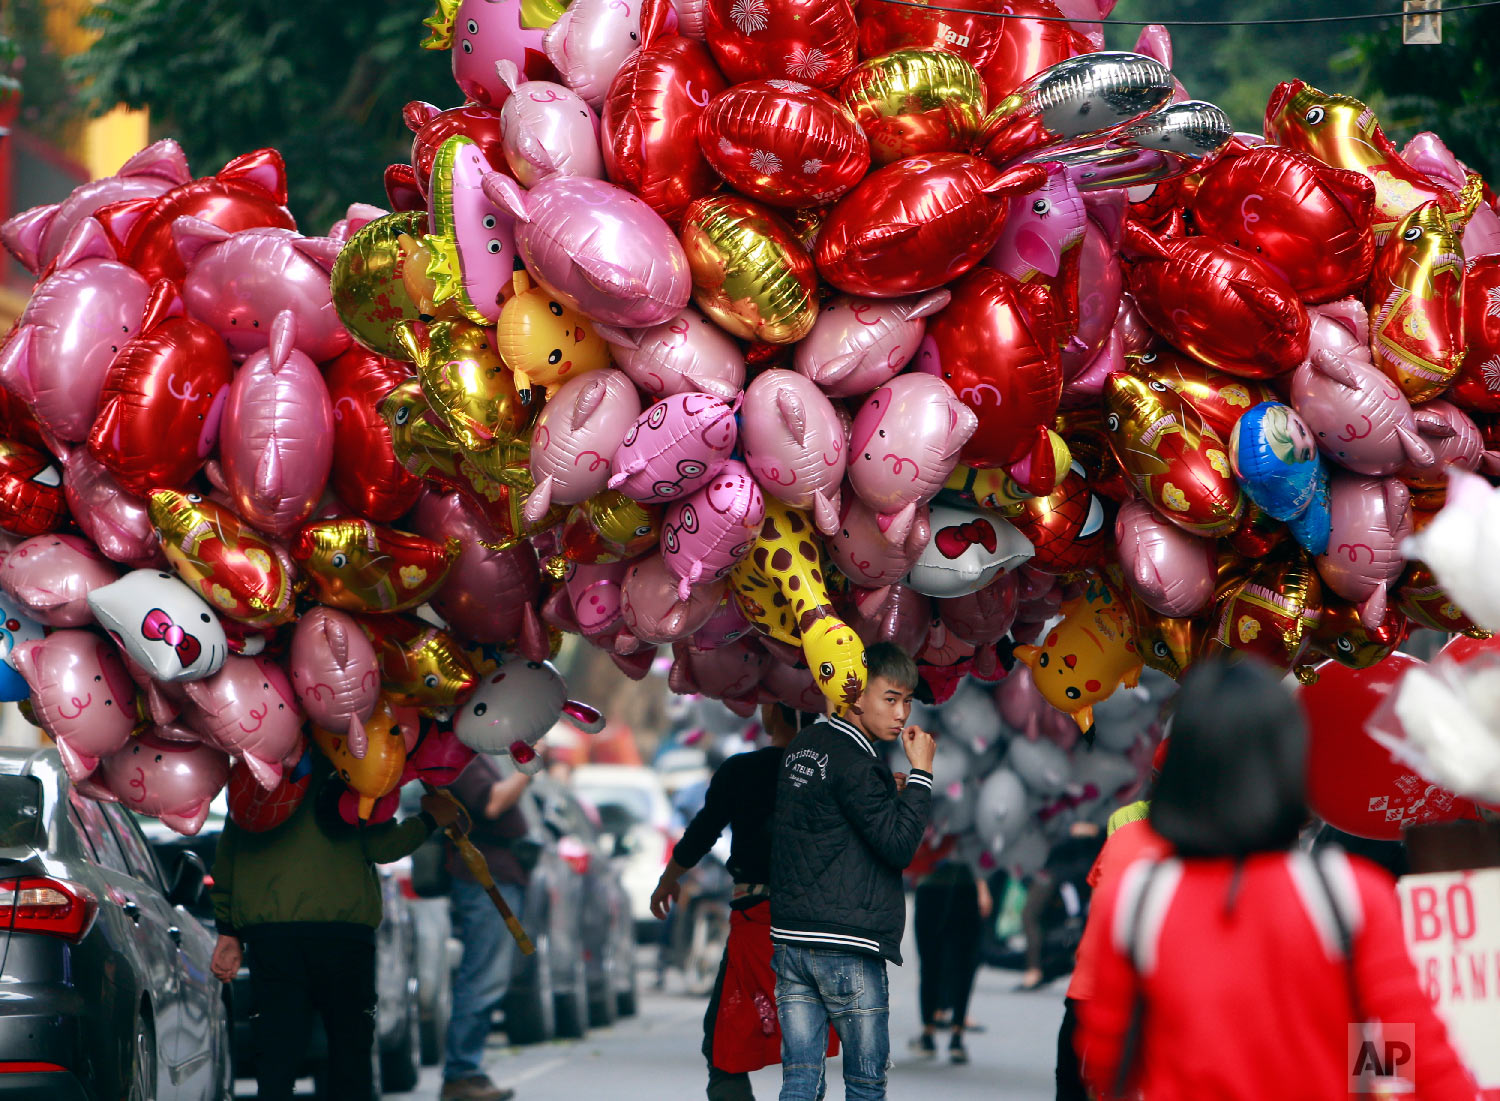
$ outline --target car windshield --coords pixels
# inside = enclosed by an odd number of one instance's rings
[[[39,843],[43,790],[38,778],[30,776],[0,775],[0,848],[34,847]]]
[[[585,784],[577,785],[580,795],[594,805],[602,815],[607,813],[608,808],[620,808],[635,822],[649,822],[652,814],[652,802],[649,792],[642,788],[623,786]]]

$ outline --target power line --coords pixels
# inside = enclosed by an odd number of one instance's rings
[[[998,19],[1019,19],[1040,22],[1078,23],[1121,26],[1222,27],[1335,23],[1400,19],[1407,15],[1424,16],[1469,11],[1500,6],[1500,0],[1484,0],[1480,2],[1424,9],[1408,13],[1403,11],[1367,13],[1337,16],[1322,16],[1237,20],[1130,20],[1106,18],[1092,19],[1038,16],[1015,13],[1004,13],[926,3],[922,0],[879,0],[879,2],[937,12],[982,16]]]

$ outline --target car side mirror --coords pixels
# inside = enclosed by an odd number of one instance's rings
[[[628,857],[637,851],[637,845],[628,834],[613,835],[612,856],[617,858]]]
[[[204,898],[207,869],[201,857],[194,851],[183,849],[179,855],[173,880],[167,896],[169,903],[175,906],[195,907],[201,904]]]

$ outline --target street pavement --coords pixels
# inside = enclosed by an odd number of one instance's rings
[[[487,1069],[497,1083],[515,1088],[518,1101],[575,1101],[605,1096],[614,1101],[690,1101],[704,1096],[705,1070],[699,1049],[705,1000],[680,994],[670,976],[666,993],[650,992],[650,972],[643,971],[641,1014],[610,1029],[591,1032],[586,1039],[517,1049],[501,1046],[502,1034],[497,1032]],[[1011,993],[1019,974],[985,968],[980,974],[970,1016],[986,1030],[967,1039],[972,1062],[967,1066],[950,1066],[943,1048],[937,1061],[919,1059],[907,1050],[907,1041],[919,1031],[914,951],[905,966],[891,969],[893,1066],[888,1095],[895,1101],[941,1095],[945,1101],[1050,1100],[1054,1095],[1052,1074],[1065,979],[1031,995]],[[780,1070],[774,1066],[752,1076],[757,1099],[775,1101],[780,1087]],[[418,1091],[389,1097],[436,1098],[441,1084],[439,1068],[426,1068]],[[840,1060],[830,1062],[828,1101],[844,1098]]]

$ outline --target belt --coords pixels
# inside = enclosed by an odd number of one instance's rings
[[[768,884],[750,884],[734,883],[732,899],[738,901],[744,898],[760,896],[761,897],[769,897],[770,891]]]

